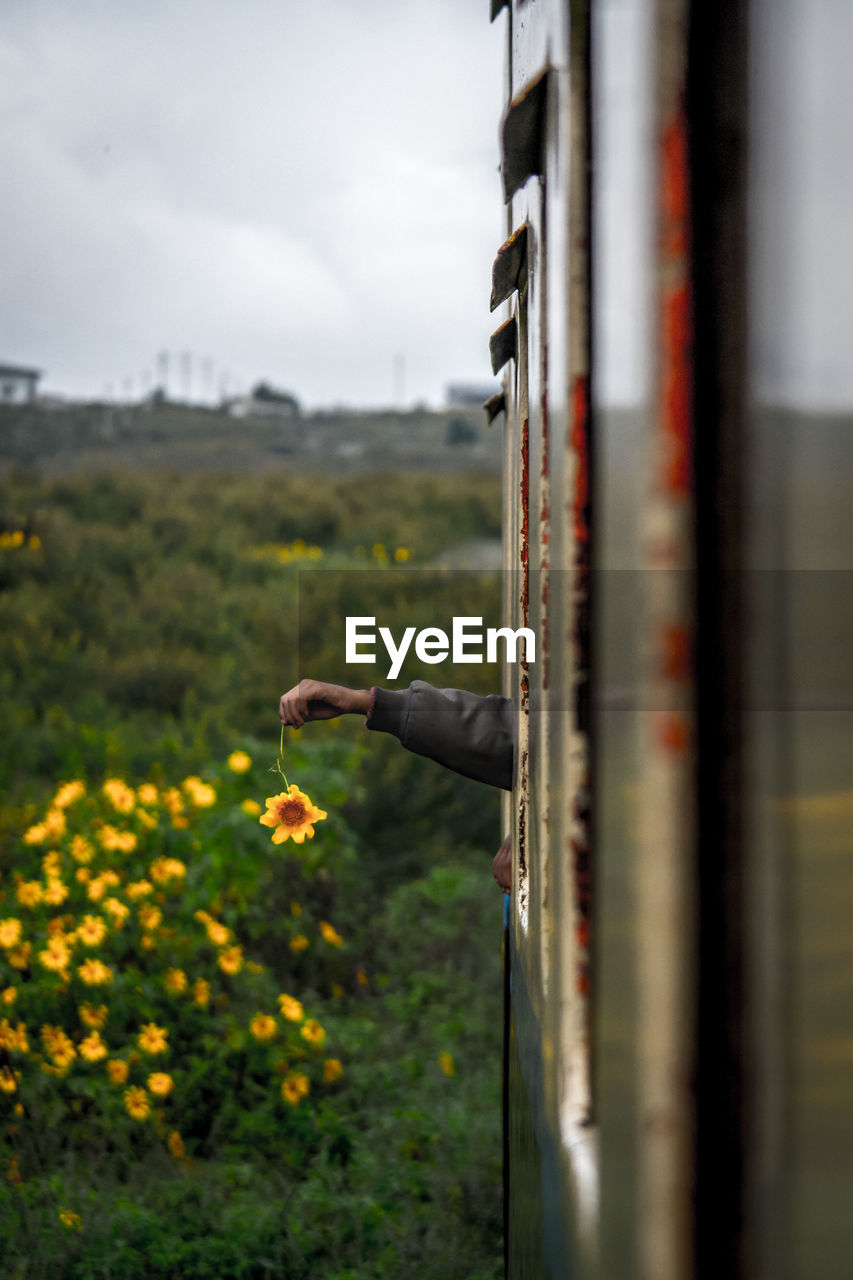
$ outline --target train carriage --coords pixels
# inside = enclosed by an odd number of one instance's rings
[[[512,1278],[840,1277],[849,1273],[851,1168],[851,951],[843,906],[853,901],[851,743],[853,374],[843,334],[853,270],[840,233],[853,193],[841,146],[850,128],[837,39],[853,22],[838,0],[491,0],[491,19],[506,24],[506,108],[500,131],[506,238],[493,264],[491,361],[504,386],[486,410],[505,433],[505,622],[535,628],[538,656],[506,677],[520,717],[516,785],[505,816],[516,840],[509,924],[505,1089],[507,1274]]]

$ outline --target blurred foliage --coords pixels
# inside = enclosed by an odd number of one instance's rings
[[[426,570],[447,547],[498,532],[499,496],[494,476],[384,475],[373,484],[325,477],[104,474],[53,479],[18,472],[0,487],[0,685],[6,731],[0,744],[0,920],[18,919],[31,949],[24,970],[5,960],[0,991],[16,990],[0,1016],[25,1027],[29,1052],[0,1051],[16,1088],[0,1092],[0,1231],[8,1274],[20,1277],[395,1277],[411,1272],[444,1280],[496,1277],[501,1273],[499,1098],[500,1018],[500,907],[487,867],[500,838],[498,794],[411,755],[352,716],[287,735],[284,769],[329,815],[306,845],[277,847],[242,803],[276,793],[277,696],[303,673],[331,679],[339,648],[338,583],[398,636],[405,625],[441,623],[442,611],[487,613],[497,585],[485,575],[427,576]],[[91,1029],[81,1024],[82,965],[90,952],[115,973],[89,1000],[110,1006],[102,1037],[131,1074],[120,1087],[79,1051]],[[127,1112],[126,1088],[145,1088],[151,1065],[133,1039],[148,1022],[168,1029],[169,1053],[153,1068],[170,1074],[173,1088],[140,1119]],[[275,1002],[284,991],[327,1033],[320,1053],[285,1025]],[[495,672],[475,667],[407,669],[402,674],[492,689]],[[117,873],[109,894],[129,915],[116,927],[77,871]],[[66,827],[41,841],[33,836],[70,778],[85,792],[66,808]],[[40,1032],[43,1025],[62,1029],[77,1053],[66,1072],[55,1076]],[[227,930],[244,963],[229,975],[199,911]],[[149,930],[128,885],[151,880],[161,918]],[[72,941],[67,976],[37,959],[59,935]],[[311,1088],[295,1105],[282,1098],[281,1080],[304,1066]],[[112,814],[107,777],[133,789],[134,809]],[[112,924],[100,945],[83,944],[87,915]],[[250,1028],[257,1013],[278,1019],[275,1039],[260,1042]],[[186,868],[158,883],[151,870],[166,856]],[[239,776],[223,762],[238,747],[255,762]],[[91,864],[78,863],[71,850],[75,834],[93,845]],[[135,836],[133,849],[109,850],[111,827]],[[42,897],[27,907],[19,898],[20,885],[38,883]],[[324,1080],[322,1063],[331,1056],[344,1067],[338,1080]],[[211,988],[206,1009],[190,994],[201,977]],[[368,684],[384,671],[363,668]]]

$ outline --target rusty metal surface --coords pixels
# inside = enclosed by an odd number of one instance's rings
[[[499,250],[493,265],[490,310],[493,311],[516,291],[523,292],[526,283],[527,265],[527,227],[525,223],[514,232]]]

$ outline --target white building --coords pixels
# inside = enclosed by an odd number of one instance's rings
[[[41,375],[41,371],[13,365],[0,364],[0,403],[7,404],[32,402],[35,398],[37,382]]]

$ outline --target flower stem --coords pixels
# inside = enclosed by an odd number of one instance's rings
[[[283,724],[281,730],[280,748],[279,755],[276,761],[276,768],[284,782],[286,790],[289,790],[289,785],[285,774],[282,767],[284,754],[284,737],[285,727]]]

